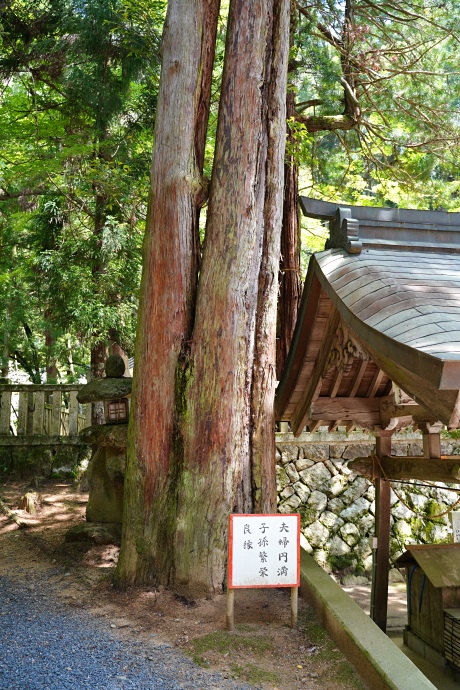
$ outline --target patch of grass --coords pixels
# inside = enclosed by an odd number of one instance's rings
[[[330,638],[328,634],[324,628],[318,624],[313,624],[308,627],[306,632],[309,640],[314,644],[324,644],[330,640]]]
[[[237,624],[235,627],[238,632],[250,632],[253,630],[253,626],[252,626],[248,624]]]
[[[332,678],[338,682],[350,685],[357,690],[366,690],[366,686],[353,667],[348,661],[342,661],[335,666],[337,667],[332,670]]]
[[[249,663],[243,666],[236,664],[231,667],[232,674],[239,679],[241,677],[248,682],[255,685],[260,685],[261,683],[268,682],[274,685],[279,685],[281,682],[281,678],[279,674],[267,671],[253,664]]]
[[[333,640],[329,640],[326,645],[317,652],[314,658],[320,661],[340,661],[343,657],[342,653],[337,649],[335,644]]]
[[[223,655],[243,648],[250,649],[251,651],[260,655],[267,650],[273,650],[273,644],[270,639],[259,637],[242,637],[222,631],[216,631],[191,641],[193,648],[193,652],[192,657],[194,662],[200,665],[207,662],[204,655],[206,651],[213,650]]]

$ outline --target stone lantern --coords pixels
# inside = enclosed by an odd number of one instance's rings
[[[77,397],[80,403],[92,403],[100,401],[104,402],[106,422],[104,425],[93,425],[82,430],[78,437],[84,442],[99,446],[87,468],[89,496],[86,512],[87,522],[122,523],[124,473],[126,460],[127,431],[129,412],[129,398],[131,394],[132,378],[124,377],[125,364],[120,355],[110,355],[105,364],[106,377],[94,379],[80,390]]]

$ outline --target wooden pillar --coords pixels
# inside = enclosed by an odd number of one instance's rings
[[[422,432],[423,438],[423,452],[424,458],[441,458],[441,447],[440,432],[443,427],[440,423],[433,424],[427,423],[419,423],[419,427]]]
[[[385,632],[387,623],[389,563],[390,515],[390,482],[379,477],[375,482],[376,491],[375,506],[375,531],[377,539],[376,561],[372,583],[372,605],[374,622]],[[392,432],[376,431],[376,453],[378,457],[391,456],[391,438]]]

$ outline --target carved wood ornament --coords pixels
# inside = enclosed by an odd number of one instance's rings
[[[370,357],[364,350],[356,339],[351,335],[350,331],[343,321],[341,320],[337,328],[325,366],[325,373],[333,366],[340,371],[344,371],[346,367],[351,366],[353,359],[358,359],[364,361],[370,361]]]

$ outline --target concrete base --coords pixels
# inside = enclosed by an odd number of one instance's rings
[[[372,690],[435,690],[435,686],[418,669],[373,622],[361,609],[315,561],[308,553],[301,549],[301,562],[300,566],[301,576],[300,593],[303,598],[313,605],[321,623],[329,632],[338,646],[345,654],[364,680]]]
[[[407,626],[403,634],[404,644],[441,671],[450,678],[460,684],[460,672],[456,670],[453,666],[443,655],[410,631],[409,627]]]
[[[120,466],[120,456],[114,448],[99,446],[87,469],[87,475],[89,491],[89,496],[86,511],[86,518],[88,522],[114,523],[121,523],[123,510],[124,452],[122,462]]]

